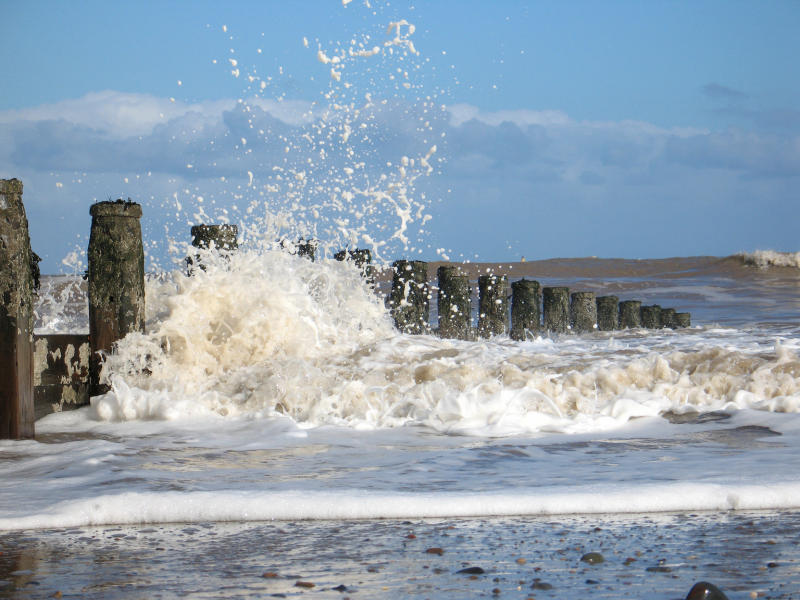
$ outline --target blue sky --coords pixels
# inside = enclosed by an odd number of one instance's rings
[[[376,0],[285,2],[16,2],[1,0],[5,31],[0,41],[0,63],[9,80],[0,99],[0,177],[22,178],[34,249],[44,257],[44,272],[60,271],[62,256],[87,244],[90,202],[121,196],[143,202],[145,234],[154,258],[165,254],[165,226],[177,237],[195,220],[248,220],[245,206],[289,210],[292,203],[320,209],[301,214],[307,231],[315,213],[320,222],[317,234],[334,231],[345,214],[353,234],[335,233],[333,243],[364,244],[383,235],[391,241],[381,248],[387,260],[405,255],[493,260],[595,255],[636,258],[702,254],[723,255],[754,248],[799,251],[800,179],[800,2],[769,2],[380,2]],[[376,209],[377,188],[368,200],[370,219],[349,203],[345,183],[361,190],[382,178],[394,190],[403,156],[419,161],[436,144],[431,173],[405,173],[407,195]],[[350,155],[335,156],[328,135],[344,122],[368,124],[369,140],[348,142]],[[378,54],[326,64],[318,58],[346,52],[352,39]],[[404,18],[417,27],[413,33],[401,27],[401,43],[387,43],[386,25]],[[336,177],[350,159],[365,163],[360,176]],[[401,207],[411,207],[407,230],[392,239]],[[326,138],[330,152],[306,169],[304,151],[317,153]],[[333,102],[350,106],[334,118],[322,116]],[[294,175],[275,179],[274,164]]]

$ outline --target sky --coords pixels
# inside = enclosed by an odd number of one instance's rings
[[[172,240],[187,237],[190,224],[230,220],[252,235],[315,235],[340,245],[373,246],[382,257],[495,261],[581,256],[640,258],[730,254],[758,249],[800,251],[800,66],[800,3],[793,1],[514,2],[341,0],[208,2],[0,0],[5,32],[0,41],[0,68],[7,78],[0,96],[0,178],[21,178],[33,245],[47,274],[78,267],[87,243],[92,202],[128,197],[144,205],[142,222],[149,260],[164,265]]]

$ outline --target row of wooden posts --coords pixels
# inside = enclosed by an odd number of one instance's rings
[[[689,325],[690,315],[656,307],[642,307],[639,301],[620,301],[614,296],[595,297],[594,292],[569,292],[568,287],[540,287],[538,282],[524,279],[511,283],[511,319],[509,328],[508,283],[506,275],[484,275],[478,278],[479,312],[477,330],[472,328],[471,295],[469,277],[456,266],[441,266],[438,271],[438,329],[434,332],[429,325],[429,308],[431,293],[425,261],[395,261],[391,291],[386,302],[400,331],[411,334],[438,333],[441,337],[467,339],[510,333],[513,339],[525,339],[526,333],[607,330],[630,327],[676,327]],[[35,290],[38,280],[38,258],[31,249],[27,221],[22,200],[22,181],[0,179],[0,438],[28,438],[34,436],[34,346],[33,321]],[[108,391],[99,381],[103,357],[113,349],[114,343],[129,333],[145,331],[144,257],[140,222],[141,206],[135,202],[118,200],[96,203],[89,208],[92,219],[88,253],[89,356],[88,375],[88,396]],[[236,225],[199,225],[191,228],[194,247],[233,250],[238,246]],[[375,281],[369,249],[339,251],[334,258],[353,261],[369,279]],[[316,243],[302,240],[296,247],[296,253],[315,260]],[[187,259],[189,271],[202,266],[195,256]]]
[[[674,308],[663,308],[658,305],[643,306],[639,300],[620,300],[617,296],[596,296],[595,292],[587,291],[570,292],[568,287],[542,287],[538,281],[522,278],[509,285],[507,275],[487,274],[478,277],[478,310],[477,329],[472,328],[471,293],[469,277],[459,266],[446,265],[437,268],[438,292],[437,298],[438,328],[435,333],[446,338],[469,339],[507,334],[514,340],[524,340],[527,336],[542,333],[581,333],[636,328],[678,328],[691,326],[690,313],[678,313]],[[395,261],[392,288],[388,301],[398,330],[408,333],[432,333],[429,323],[430,288],[427,274],[428,266],[425,261]],[[509,320],[509,297],[511,301]]]

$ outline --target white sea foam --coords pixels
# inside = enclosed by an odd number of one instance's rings
[[[698,483],[609,488],[593,487],[588,489],[556,490],[549,493],[419,494],[340,493],[319,491],[309,492],[173,492],[155,493],[131,492],[63,502],[54,505],[45,513],[27,515],[25,508],[17,509],[12,516],[0,518],[0,530],[62,528],[116,524],[121,525],[179,522],[187,523],[235,521],[377,519],[478,517],[493,516],[648,513],[690,511],[766,510],[800,508],[800,482],[777,485],[717,485]]]
[[[331,424],[365,428],[423,425],[441,432],[504,435],[545,431],[577,432],[613,429],[632,419],[672,412],[754,409],[796,413],[800,408],[800,364],[796,345],[776,343],[773,348],[719,345],[713,331],[691,330],[679,336],[675,333],[623,334],[616,338],[589,336],[515,343],[505,339],[470,342],[397,334],[382,303],[351,264],[332,261],[311,262],[283,251],[244,251],[224,259],[206,257],[207,269],[190,276],[177,271],[166,281],[152,281],[148,288],[149,333],[128,335],[108,361],[104,372],[113,390],[92,400],[94,416],[103,420],[179,419],[204,415],[274,417],[286,415],[304,427]]]
[[[745,264],[752,265],[760,268],[779,267],[787,267],[800,268],[800,252],[778,252],[771,250],[756,250],[753,252],[742,252],[736,255],[738,257],[742,259]]]

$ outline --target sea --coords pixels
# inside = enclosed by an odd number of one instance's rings
[[[530,334],[523,342],[502,335],[470,342],[397,332],[385,303],[387,273],[371,285],[353,264],[320,257],[315,263],[286,250],[243,250],[221,257],[207,256],[205,270],[164,272],[147,278],[147,332],[127,335],[107,360],[104,375],[112,388],[88,406],[37,420],[35,440],[0,441],[0,598],[251,598],[274,597],[375,598],[684,598],[696,581],[710,581],[731,598],[800,598],[800,256],[762,250],[725,257],[634,259],[577,258],[460,265],[471,274],[494,273],[659,305],[691,313],[690,328]],[[86,298],[81,278],[45,277],[37,311],[37,332],[87,332]],[[431,264],[431,306],[436,307],[435,265]]]

